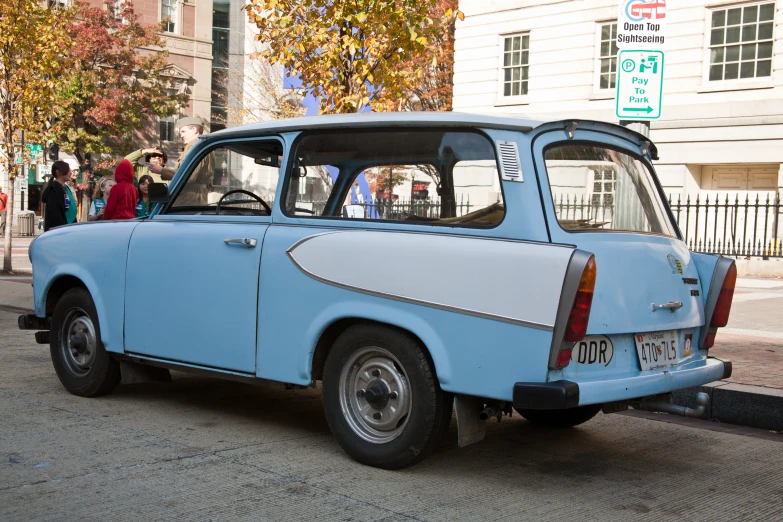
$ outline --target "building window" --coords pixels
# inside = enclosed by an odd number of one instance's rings
[[[600,24],[599,71],[599,81],[598,86],[599,90],[615,89],[617,66],[617,58],[618,50],[616,41],[617,39],[617,23]]]
[[[528,94],[529,34],[517,35],[504,37],[503,68],[503,96],[519,96]]]
[[[710,55],[709,81],[714,81],[742,79],[772,76],[773,33],[775,2],[758,4],[717,10],[711,12]]]
[[[160,142],[165,142],[176,141],[177,139],[176,125],[175,118],[171,117],[169,118],[164,118],[160,119],[159,124],[159,138]]]
[[[176,28],[177,12],[177,4],[178,0],[161,0],[161,20],[166,20],[164,27],[164,31],[170,33],[174,33]]]
[[[213,0],[213,33],[211,84],[212,89],[210,123],[211,132],[225,128],[229,125],[228,116],[229,94],[229,85],[231,78],[229,69],[230,55],[230,0]]]

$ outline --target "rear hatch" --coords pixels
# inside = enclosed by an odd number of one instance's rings
[[[642,136],[619,127],[600,123],[580,124],[572,137],[561,129],[539,134],[534,140],[533,149],[552,242],[571,244],[595,255],[597,276],[586,340],[574,346],[571,365],[550,378],[599,377],[665,369],[682,365],[705,355],[697,351],[699,327],[704,323],[704,310],[698,271],[667,207],[649,158],[642,152],[650,149]]]

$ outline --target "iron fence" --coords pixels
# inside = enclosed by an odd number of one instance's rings
[[[396,220],[404,220],[412,215],[423,218],[437,219],[441,217],[442,203],[438,201],[405,199],[392,200],[379,198],[365,202],[355,203],[364,207],[364,217],[371,219]],[[469,213],[474,206],[470,202],[469,198],[462,198],[453,205],[454,212],[453,217],[460,217]],[[314,215],[322,215],[326,201],[297,201],[296,205],[300,207],[305,203],[307,211],[312,211]]]
[[[676,196],[676,200],[669,194],[668,202],[688,248],[695,252],[745,257],[783,257],[783,242],[779,236],[779,222],[781,207],[780,194],[747,194],[717,195]],[[561,194],[555,201],[556,212],[561,221],[573,221],[585,226],[599,228],[613,222],[614,202],[610,199],[598,204],[583,196]]]

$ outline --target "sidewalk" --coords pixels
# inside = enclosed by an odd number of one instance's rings
[[[15,274],[27,274],[31,273],[32,267],[28,255],[28,249],[31,242],[37,237],[37,233],[36,236],[13,236],[12,241],[12,267]],[[2,270],[2,257],[4,254],[4,240],[0,237],[0,270]]]

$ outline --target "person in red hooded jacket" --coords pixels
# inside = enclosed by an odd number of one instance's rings
[[[115,170],[115,177],[116,183],[111,189],[108,201],[104,211],[104,219],[109,220],[134,219],[135,215],[138,195],[138,191],[134,185],[134,172],[133,165],[126,159],[119,164]]]

